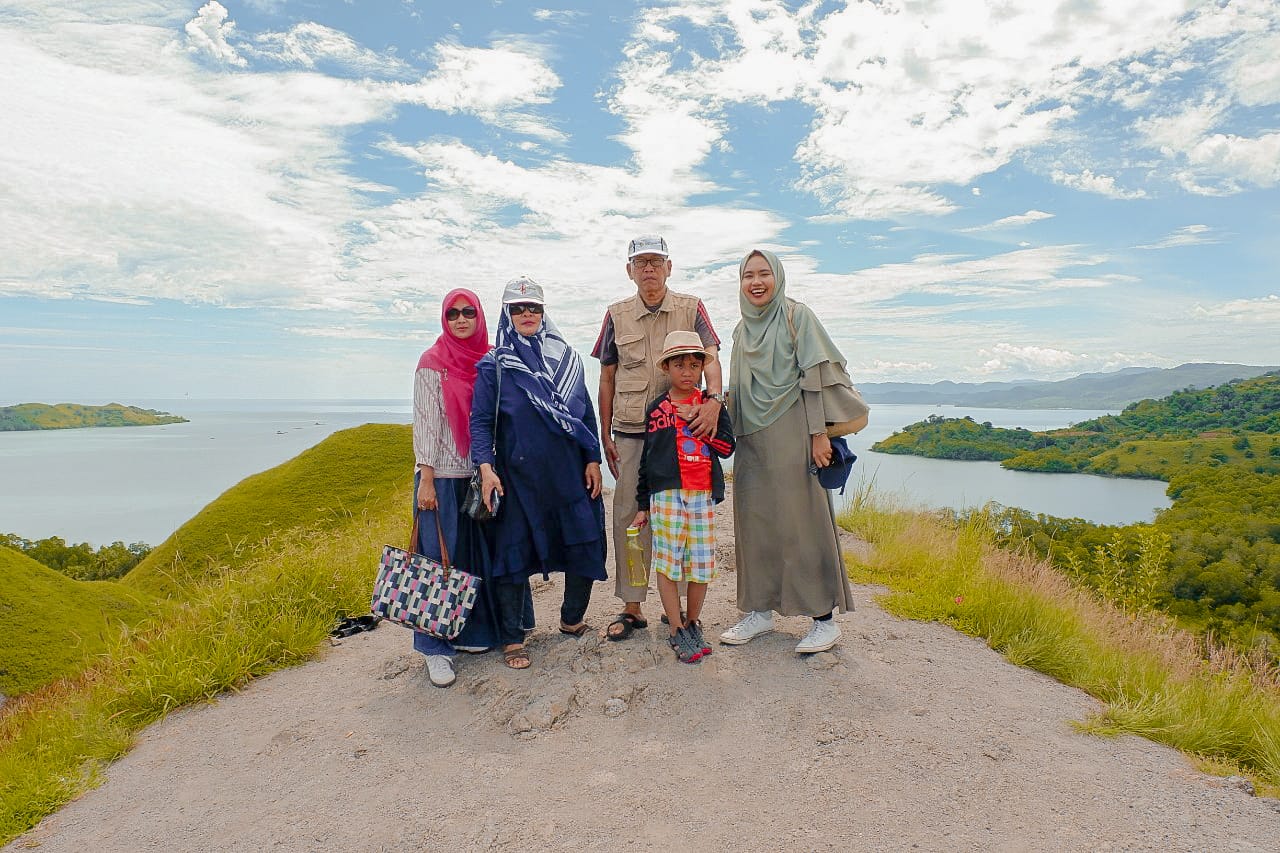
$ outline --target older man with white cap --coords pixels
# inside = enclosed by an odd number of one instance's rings
[[[627,528],[636,513],[638,475],[648,404],[668,389],[669,382],[659,363],[665,338],[672,330],[697,332],[708,355],[703,372],[708,392],[700,409],[686,413],[693,435],[703,439],[714,435],[723,401],[721,365],[717,357],[719,342],[702,301],[698,297],[669,290],[666,284],[673,268],[667,243],[662,236],[646,235],[629,241],[626,271],[637,293],[608,307],[592,355],[601,362],[598,403],[605,460],[616,481],[613,502],[613,550],[615,561],[615,592],[625,607],[605,632],[610,641],[627,639],[635,629],[648,627],[641,609],[650,589],[646,573],[643,585],[633,582],[627,568]],[[647,528],[641,534],[646,567],[651,559],[651,540]]]

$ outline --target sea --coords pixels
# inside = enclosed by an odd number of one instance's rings
[[[134,404],[188,417],[188,423],[155,426],[0,433],[0,531],[34,539],[57,536],[70,543],[87,542],[96,546],[113,542],[158,544],[215,498],[246,477],[282,463],[339,430],[367,423],[411,423],[411,408],[408,400],[130,400]],[[1109,412],[1071,409],[1022,410],[873,403],[870,425],[849,443],[859,457],[842,502],[862,489],[901,506],[960,509],[994,503],[1110,525],[1152,520],[1156,511],[1171,505],[1162,482],[1105,478],[1091,475],[1026,473],[1004,470],[997,463],[936,460],[871,452],[872,443],[932,414],[988,421],[997,426],[1039,430],[1065,427]]]

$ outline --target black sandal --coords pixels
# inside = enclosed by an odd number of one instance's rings
[[[563,634],[580,638],[586,634],[591,630],[591,626],[585,622],[581,622],[576,628],[569,628],[561,624],[559,631]]]
[[[648,622],[644,618],[628,612],[622,612],[612,621],[606,629],[606,638],[612,641],[621,641],[629,638],[636,629],[643,629],[648,627]],[[607,629],[615,625],[621,625],[623,629],[616,633]]]
[[[661,622],[668,625],[670,624],[667,615],[664,613],[661,617]],[[682,622],[687,621],[687,615],[685,611],[681,609],[680,615]]]

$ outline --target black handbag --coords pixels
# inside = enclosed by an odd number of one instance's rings
[[[473,473],[469,482],[462,510],[476,522],[486,522],[495,518],[500,510],[501,498],[496,489],[492,496],[492,509],[484,499],[483,485],[481,472],[478,467]],[[495,359],[496,383],[493,428],[493,445],[492,452],[496,463],[496,446],[501,386],[501,365]]]

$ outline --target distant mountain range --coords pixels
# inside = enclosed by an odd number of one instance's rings
[[[859,383],[858,388],[869,403],[930,404],[946,404],[979,407],[1024,409],[1043,408],[1119,409],[1138,400],[1164,397],[1176,391],[1191,388],[1204,388],[1280,370],[1279,366],[1255,366],[1238,364],[1189,363],[1173,368],[1129,368],[1107,373],[1086,373],[1066,380],[1052,381],[1032,380],[1009,382],[961,383],[946,381],[930,384],[908,383]]]

